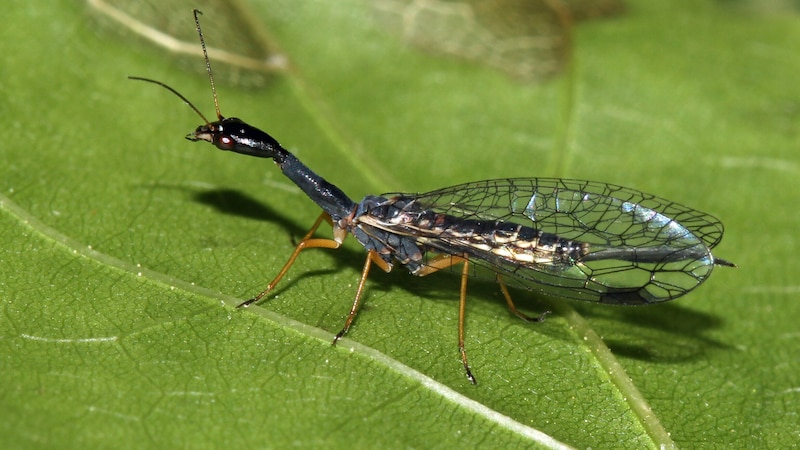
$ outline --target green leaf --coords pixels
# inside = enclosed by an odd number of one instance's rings
[[[240,117],[272,134],[306,163],[357,200],[364,194],[403,190],[423,191],[471,180],[519,176],[576,177],[629,185],[718,215],[727,226],[726,238],[714,252],[740,265],[738,269],[719,268],[705,285],[676,302],[655,307],[619,308],[541,300],[525,292],[513,293],[518,306],[529,312],[555,310],[543,324],[525,324],[508,313],[494,284],[471,283],[467,316],[467,347],[478,386],[466,382],[456,347],[458,276],[446,273],[419,279],[403,271],[370,274],[364,306],[348,336],[335,347],[329,345],[350,307],[365,253],[350,241],[339,252],[305,251],[271,300],[243,311],[232,307],[265,287],[320,211],[267,161],[248,159],[181,139],[202,121],[166,90],[125,79],[129,74],[158,79],[178,89],[208,116],[213,115],[202,59],[185,59],[198,69],[185,72],[170,54],[101,17],[94,7],[73,3],[11,2],[0,35],[4,136],[0,182],[0,386],[0,448],[172,447],[558,447],[785,447],[797,441],[800,292],[790,270],[798,252],[798,171],[800,32],[797,10],[774,11],[744,2],[628,2],[625,14],[576,27],[572,66],[561,77],[539,85],[514,80],[488,66],[419,52],[377,26],[368,2],[252,1],[246,14],[271,51],[286,57],[288,69],[268,74],[260,86],[231,83],[230,66],[217,65],[222,114]],[[213,14],[205,10],[206,40],[218,47]],[[193,29],[190,5],[178,20]]]

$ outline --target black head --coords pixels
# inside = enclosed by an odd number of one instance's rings
[[[218,120],[210,123],[203,114],[184,96],[171,87],[159,81],[140,77],[128,77],[132,79],[153,83],[163,87],[180,98],[198,114],[205,124],[197,127],[195,131],[185,136],[190,141],[206,141],[211,143],[219,149],[255,156],[275,159],[278,163],[282,162],[287,151],[283,149],[277,141],[266,133],[248,124],[237,118],[225,118],[221,115],[215,86],[207,51],[198,16],[201,12],[194,9],[194,17],[208,73],[216,113]]]
[[[188,134],[185,138],[191,141],[206,141],[211,143],[219,149],[254,156],[281,159],[281,155],[285,153],[278,142],[268,134],[252,126],[237,118],[222,118],[221,120],[198,126],[194,132]]]

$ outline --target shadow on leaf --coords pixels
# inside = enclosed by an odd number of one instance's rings
[[[705,332],[721,327],[722,319],[674,303],[645,307],[611,307],[570,301],[569,305],[592,322],[592,326],[612,351],[619,356],[662,363],[692,360],[703,357],[710,348],[728,348],[729,346],[704,336]],[[399,288],[411,295],[434,300],[452,302],[455,308],[458,301],[459,275],[452,270],[445,270],[438,276],[415,278],[412,283],[405,277],[413,276],[403,272],[403,267],[396,263],[394,273],[384,277],[379,269],[372,270],[362,306],[367,310],[371,295]],[[288,219],[281,213],[270,208],[249,195],[230,189],[216,189],[194,193],[194,200],[217,210],[222,213],[255,220],[273,222],[286,230],[287,238],[295,242],[307,232],[307,228]],[[292,286],[309,277],[329,275],[346,268],[358,272],[362,269],[365,252],[342,246],[337,252],[335,267],[294,271],[293,276],[279,285],[273,295],[290,290]],[[505,303],[495,283],[491,280],[472,279],[468,288],[469,302],[490,300],[505,311]],[[548,309],[548,302],[561,302],[565,300],[541,298],[530,292],[514,288],[512,295],[518,307],[525,311],[538,313]],[[536,332],[547,332],[547,327],[542,327]],[[509,313],[509,320],[519,321]],[[521,326],[531,326],[519,320]],[[319,236],[326,236],[323,228]],[[497,314],[499,321],[504,316]]]

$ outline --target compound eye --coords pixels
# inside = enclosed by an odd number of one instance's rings
[[[220,135],[217,141],[217,147],[224,150],[232,150],[235,145],[235,141],[228,135]]]

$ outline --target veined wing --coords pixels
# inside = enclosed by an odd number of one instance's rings
[[[396,218],[374,225],[391,232],[414,238],[420,245],[438,252],[469,256],[471,260],[506,276],[514,284],[550,295],[604,303],[637,304],[667,301],[683,295],[703,282],[710,274],[715,264],[731,265],[727,261],[714,259],[710,250],[720,242],[724,229],[715,217],[662,198],[612,184],[575,180],[540,178],[521,178],[479,181],[421,194],[384,194],[390,201],[401,205],[402,211]]]

